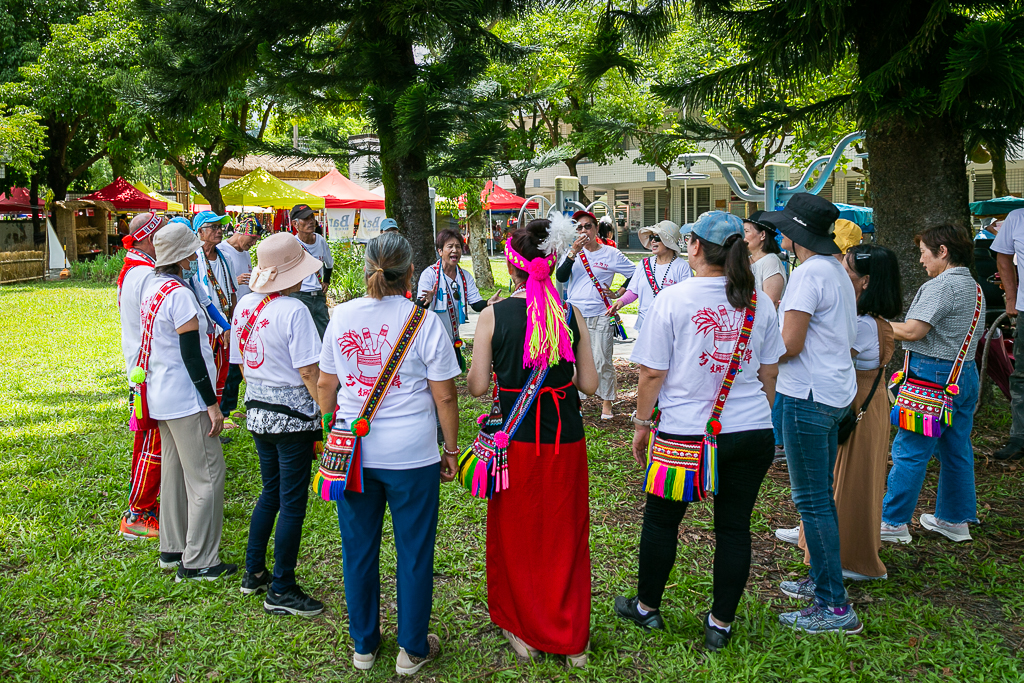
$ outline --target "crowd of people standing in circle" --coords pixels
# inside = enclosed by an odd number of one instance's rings
[[[441,483],[453,481],[487,502],[486,575],[489,614],[519,658],[564,654],[568,666],[586,666],[590,638],[591,588],[587,449],[581,397],[598,397],[602,420],[611,419],[617,395],[613,343],[626,334],[619,311],[637,302],[636,342],[630,359],[640,371],[630,455],[644,472],[644,513],[639,535],[636,592],[614,598],[614,614],[645,629],[665,629],[661,606],[688,506],[712,496],[715,543],[711,605],[702,618],[707,649],[726,648],[751,569],[751,515],[772,462],[784,457],[800,525],[775,535],[803,549],[808,576],[779,585],[781,593],[809,604],[778,616],[781,625],[810,633],[860,633],[865,627],[848,600],[844,582],[887,579],[879,551],[882,542],[911,543],[909,527],[932,455],[941,462],[935,512],[920,515],[921,526],[956,542],[971,540],[969,525],[977,522],[971,432],[979,381],[973,360],[985,303],[970,273],[972,239],[963,227],[931,226],[915,238],[928,276],[905,316],[898,261],[891,250],[851,238],[831,201],[797,193],[782,211],[756,212],[746,219],[720,211],[708,211],[683,228],[666,220],[638,232],[650,255],[635,264],[601,236],[599,218],[586,211],[533,220],[511,232],[503,247],[511,285],[508,297],[483,298],[471,274],[460,266],[464,239],[453,229],[437,234],[437,262],[415,277],[410,243],[392,228],[367,243],[364,268],[366,295],[328,309],[326,295],[334,262],[308,205],[291,210],[295,232],[263,236],[258,220],[201,212],[191,221],[141,213],[130,224],[117,294],[134,438],[129,505],[119,532],[127,538],[160,538],[159,566],[181,580],[221,580],[239,569],[220,557],[225,477],[223,429],[243,420],[255,443],[263,486],[252,512],[240,591],[263,596],[267,613],[314,617],[325,609],[295,578],[309,491],[336,503],[348,619],[356,669],[373,668],[380,648],[380,558],[385,507],[390,510],[397,557],[399,674],[412,674],[439,656],[441,640],[429,631]],[[491,399],[474,440],[460,433],[456,378],[465,372],[470,394]],[[899,340],[906,351],[903,369],[891,379],[898,401],[890,411],[885,371]],[[460,331],[472,310],[479,314],[470,358]],[[254,268],[248,252],[259,240]],[[890,422],[900,428],[890,446]],[[266,562],[273,534],[273,568]],[[613,291],[616,274],[627,282]]]

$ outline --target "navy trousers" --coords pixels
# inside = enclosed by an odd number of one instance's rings
[[[379,619],[380,587],[380,552],[385,504],[390,509],[393,523],[397,560],[398,643],[412,656],[424,657],[429,654],[427,636],[432,603],[434,548],[438,519],[440,462],[425,467],[403,470],[363,468],[363,493],[347,492],[337,507],[342,544],[343,568],[346,603],[349,615],[349,631],[357,653],[368,654],[375,651],[381,640]]]

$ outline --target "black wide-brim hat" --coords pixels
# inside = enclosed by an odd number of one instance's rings
[[[746,222],[752,223],[762,229],[770,232],[773,234],[778,234],[777,228],[771,224],[764,221],[762,217],[766,212],[761,210],[757,210],[748,217],[743,219]]]
[[[832,202],[811,193],[799,193],[793,195],[783,210],[763,213],[758,217],[758,221],[770,224],[795,243],[819,254],[838,254],[842,251],[836,244],[832,236],[833,224],[839,217],[840,211]]]

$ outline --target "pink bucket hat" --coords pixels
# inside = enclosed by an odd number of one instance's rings
[[[321,261],[308,253],[293,235],[286,233],[277,233],[262,241],[257,250],[258,265],[252,270],[249,287],[254,292],[267,294],[284,290],[299,283],[308,276],[319,270],[324,265]]]

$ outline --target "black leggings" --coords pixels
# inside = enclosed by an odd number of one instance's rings
[[[748,579],[751,556],[750,517],[762,482],[774,458],[774,440],[772,429],[722,434],[717,437],[719,489],[714,498],[714,528],[716,541],[714,558],[712,614],[721,622],[731,623]],[[639,552],[638,595],[640,602],[649,607],[659,608],[666,583],[675,560],[679,527],[689,503],[669,500],[647,494]]]

